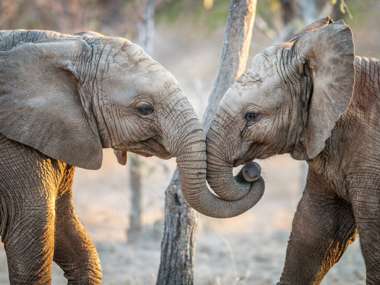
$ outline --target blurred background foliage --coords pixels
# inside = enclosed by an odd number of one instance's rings
[[[49,29],[68,32],[83,30],[94,30],[106,33],[124,35],[132,38],[136,35],[135,24],[139,18],[142,1],[134,0],[59,0],[52,1],[46,0],[0,0],[0,28],[5,29],[23,28],[30,29]],[[188,21],[198,28],[202,27],[204,32],[212,31],[224,25],[228,10],[229,0],[157,0],[156,22],[173,25],[183,21]],[[276,30],[282,29],[279,20],[281,13],[281,2],[287,2],[287,0],[259,0],[257,8],[257,15],[264,20],[269,28]],[[317,5],[323,5],[328,1],[339,8],[348,6],[352,17],[348,18],[348,22],[352,21],[359,22],[365,17],[369,10],[368,6],[374,4],[377,0],[316,0]]]

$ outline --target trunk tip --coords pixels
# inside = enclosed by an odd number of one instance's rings
[[[239,176],[241,177],[244,182],[252,183],[253,182],[257,181],[261,176],[261,168],[259,164],[255,162],[251,161],[253,162],[246,163],[240,171],[238,175]]]

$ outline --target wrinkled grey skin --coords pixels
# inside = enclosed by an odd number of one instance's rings
[[[332,23],[330,19],[322,19],[306,28],[287,43],[271,47],[256,56],[250,68],[226,93],[207,135],[207,178],[210,185],[221,198],[228,200],[239,199],[243,194],[239,187],[232,179],[232,167],[257,158],[263,159],[276,154],[290,153],[293,158],[307,161],[309,166],[307,184],[295,215],[287,251],[285,266],[279,284],[303,285],[320,283],[326,273],[339,259],[358,231],[363,255],[365,260],[367,284],[380,284],[380,93],[380,61],[354,56],[351,30],[342,22]]]
[[[112,38],[93,33],[66,35],[48,31],[0,31],[0,228],[8,259],[10,283],[15,284],[51,284],[51,264],[53,260],[63,269],[70,284],[100,284],[102,276],[98,257],[94,246],[77,217],[72,204],[72,183],[75,166],[91,169],[99,169],[102,159],[102,148],[113,147],[120,163],[125,164],[128,150],[146,156],[154,155],[165,159],[176,156],[181,178],[182,190],[187,201],[200,212],[217,217],[238,215],[253,205],[255,201],[233,202],[221,200],[210,192],[206,185],[206,155],[205,136],[194,111],[171,74],[134,44],[122,38]],[[263,188],[263,182],[245,184],[253,189]]]

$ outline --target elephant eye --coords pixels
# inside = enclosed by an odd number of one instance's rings
[[[154,108],[151,103],[145,102],[139,102],[136,106],[136,108],[139,114],[146,116],[152,114],[154,112]]]
[[[248,123],[252,123],[256,122],[259,118],[259,114],[254,112],[247,112],[244,117],[247,122]]]

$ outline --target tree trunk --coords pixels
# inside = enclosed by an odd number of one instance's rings
[[[223,98],[224,94],[236,78],[240,76],[245,70],[248,59],[252,35],[253,25],[256,13],[256,0],[232,0],[230,6],[228,19],[224,36],[224,43],[221,57],[221,61],[217,77],[212,91],[208,101],[208,105],[203,118],[203,122],[206,132],[218,107],[220,100]]]
[[[338,0],[340,1],[336,1],[336,2],[333,6],[331,14],[334,21],[335,20],[344,19],[349,13],[347,5],[347,0]]]
[[[143,160],[138,156],[130,153],[128,166],[130,177],[130,187],[131,203],[129,221],[129,227],[127,230],[127,240],[130,242],[136,240],[142,232],[142,217],[143,213],[142,204],[142,192],[141,171]],[[155,0],[145,0],[144,6],[141,18],[137,26],[138,36],[138,43],[147,53],[151,54],[153,50],[154,24]]]
[[[195,243],[194,238],[196,226],[196,217],[195,213],[187,204],[184,200],[181,192],[178,171],[176,170],[170,183],[166,190],[165,209],[165,219],[164,232],[161,247],[161,259],[157,282],[156,285],[184,285],[193,284],[193,263],[194,247]],[[209,103],[206,111],[204,115],[204,128],[208,129],[217,107],[224,94],[234,80],[244,72],[248,57],[253,25],[256,9],[256,0],[232,0],[230,5],[228,18],[225,32],[224,41],[219,72],[209,99]]]
[[[295,0],[282,0],[280,1],[281,9],[281,16],[283,25],[286,26],[292,21],[297,14],[298,6]]]
[[[196,216],[194,211],[185,202],[180,189],[180,184],[178,170],[176,170],[170,183],[165,192],[165,214],[164,231],[161,246],[161,258],[158,276],[156,285],[188,285],[193,284],[193,264],[194,242],[194,238],[196,226]]]
[[[153,53],[153,49],[155,25],[154,17],[155,13],[155,1],[157,0],[145,0],[143,15],[140,22],[139,23],[137,28],[138,30],[138,39],[137,41],[140,46],[144,48],[145,51],[149,54]]]

